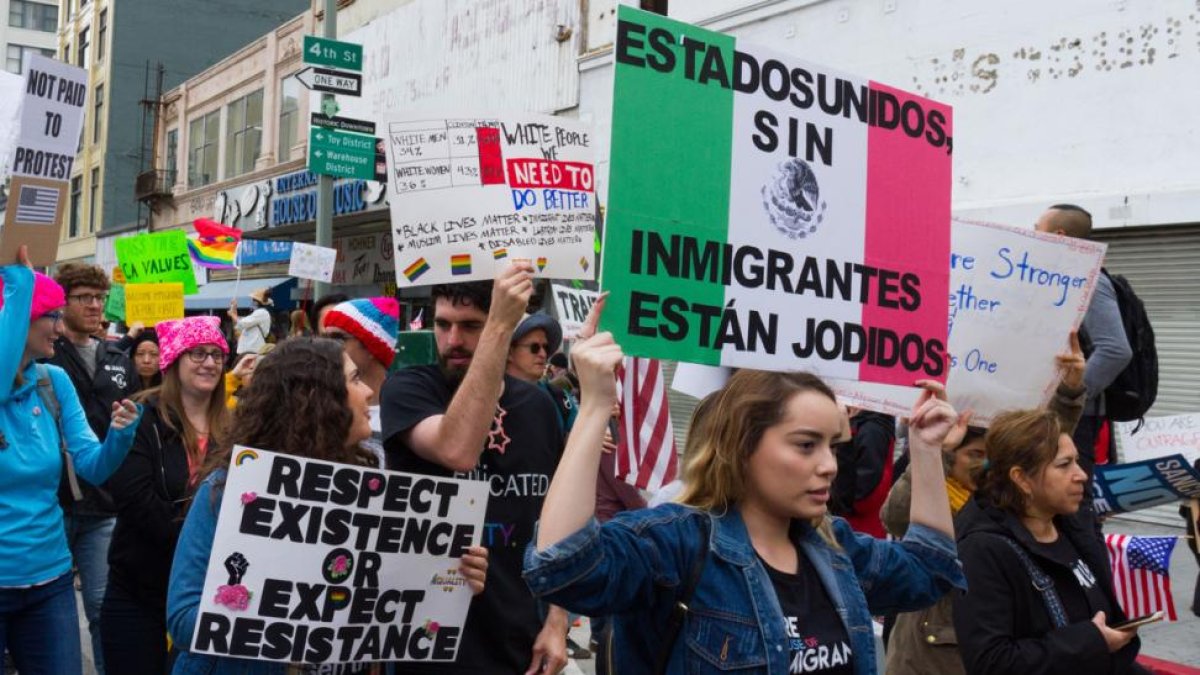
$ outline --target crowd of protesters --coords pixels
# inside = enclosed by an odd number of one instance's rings
[[[342,673],[555,673],[594,650],[602,673],[874,673],[882,661],[889,673],[1135,673],[1137,629],[1126,629],[1090,500],[1093,442],[1105,412],[1102,391],[1130,357],[1109,290],[1100,289],[1084,321],[1088,357],[1073,333],[1056,363],[1028,364],[1059,372],[1062,379],[1048,409],[1004,412],[987,429],[971,426],[971,411],[954,411],[943,385],[922,380],[919,401],[904,419],[841,407],[827,383],[809,374],[740,370],[695,409],[678,482],[649,509],[644,494],[615,478],[616,371],[623,359],[622,346],[596,328],[605,303],[602,295],[566,356],[560,323],[530,304],[536,284],[530,262],[515,260],[493,281],[435,286],[431,295],[437,363],[394,368],[402,310],[396,299],[329,296],[290,317],[291,331],[273,325],[270,292],[255,290],[250,314],[228,309],[235,334],[225,335],[219,317],[193,317],[131,329],[121,342],[98,339],[109,281],[94,265],[63,265],[54,278],[32,271],[24,255],[4,267],[0,313],[0,532],[0,645],[20,673],[79,673],[82,668],[76,576],[97,671],[127,674],[324,672],[303,665],[221,658],[190,651],[232,449],[236,444],[351,465],[486,482],[490,490],[482,541],[461,558],[462,572],[474,593],[455,663],[341,664]],[[1049,210],[1037,227],[1064,236],[1087,236],[1086,211],[1064,205]],[[576,617],[591,617],[591,651],[567,640]],[[887,654],[877,654],[872,622],[888,616]]]

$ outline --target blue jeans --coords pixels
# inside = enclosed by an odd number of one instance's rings
[[[68,515],[65,519],[66,535],[75,565],[79,573],[84,610],[88,623],[94,661],[98,675],[104,675],[103,652],[100,630],[100,615],[108,577],[108,550],[116,518],[108,516]]]
[[[82,672],[82,664],[78,619],[72,574],[68,573],[48,583],[30,588],[0,588],[0,655],[7,648],[13,658],[17,670],[23,675],[74,675]]]

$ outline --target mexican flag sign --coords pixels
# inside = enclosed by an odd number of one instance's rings
[[[915,379],[946,379],[952,130],[949,107],[906,92],[622,5],[618,13],[608,215],[603,250],[601,287],[611,293],[602,322],[629,354],[706,364],[773,370],[803,370],[846,381],[910,387]]]

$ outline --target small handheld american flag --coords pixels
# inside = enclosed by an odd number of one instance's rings
[[[1170,559],[1177,541],[1177,537],[1143,537],[1115,534],[1107,534],[1105,540],[1113,573],[1115,593],[1127,617],[1136,617],[1163,610],[1166,621],[1177,621],[1177,616],[1171,593],[1169,571]]]

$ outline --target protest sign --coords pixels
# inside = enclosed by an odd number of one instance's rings
[[[556,313],[562,329],[563,339],[568,340],[574,339],[581,329],[592,306],[599,297],[599,292],[583,289],[577,289],[559,284],[552,284]]]
[[[35,54],[29,57],[25,79],[20,132],[15,150],[12,155],[11,172],[12,176],[27,176],[65,182],[69,181],[77,150],[87,97],[87,70]]]
[[[497,267],[519,258],[534,260],[538,276],[565,279],[592,279],[594,274],[595,191],[593,137],[588,125],[559,117],[524,115],[491,117],[413,117],[390,120],[385,126],[389,193],[398,286],[404,287],[495,278]]]
[[[119,264],[129,285],[172,282],[182,282],[185,296],[197,293],[197,284],[184,230],[169,230],[159,232],[115,239],[114,244]]]
[[[1093,484],[1096,513],[1133,511],[1200,497],[1200,471],[1181,453],[1156,458],[1132,462],[1096,466]]]
[[[183,284],[176,282],[155,284],[130,284],[124,287],[125,316],[127,323],[141,322],[147,327],[155,326],[157,322],[184,318],[184,305]]]
[[[44,267],[56,263],[61,224],[67,201],[67,182],[25,176],[16,176],[11,180],[8,205],[5,213],[3,230],[0,230],[0,260],[13,261],[21,244],[27,246],[29,259],[34,266]]]
[[[6,72],[0,72],[0,184],[7,180],[11,155],[16,145],[20,128],[20,114],[24,79],[19,75]]]
[[[1055,356],[1069,350],[1069,332],[1079,326],[1091,300],[1106,248],[1105,244],[994,224],[954,220],[952,226],[952,250],[948,261],[951,277],[949,300],[949,347],[950,375],[946,388],[956,409],[973,411],[972,424],[987,427],[998,413],[1008,410],[1037,408],[1047,405],[1062,375],[1055,365]],[[869,383],[832,382],[838,394],[861,406],[896,414],[906,414],[916,400],[918,389],[887,392]]]
[[[951,123],[949,106],[720,34],[620,5],[616,38],[609,201],[602,253],[601,289],[611,291],[602,323],[629,354],[704,364],[776,370],[809,370],[823,376],[909,387],[918,377],[945,381],[950,232]]]
[[[1200,458],[1200,414],[1183,414],[1179,415],[1146,418],[1140,422],[1124,422],[1115,424],[1121,459],[1125,462],[1130,462],[1161,458],[1166,456],[1179,454],[1192,463]]]
[[[295,242],[292,247],[288,275],[294,277],[329,283],[332,279],[338,253],[336,249]]]
[[[470,546],[479,544],[488,494],[488,483],[421,476],[308,459],[235,446],[220,511],[191,648],[193,652],[281,662],[326,663],[401,661],[454,661],[472,594],[457,561]]]
[[[104,318],[110,321],[124,321],[125,317],[125,296],[123,283],[113,283],[110,287],[109,293],[104,308]]]

